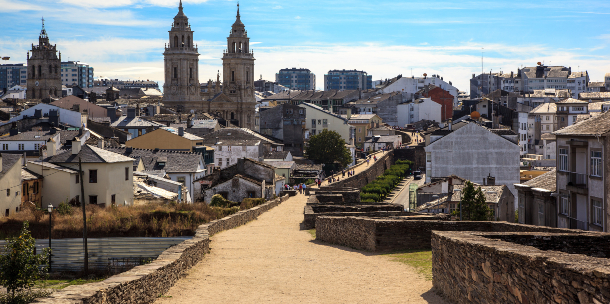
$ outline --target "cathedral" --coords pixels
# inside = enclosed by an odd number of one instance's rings
[[[56,45],[51,45],[46,31],[44,25],[44,19],[42,19],[42,29],[39,38],[39,45],[35,46],[32,43],[32,49],[27,55],[27,64],[28,68],[27,73],[27,99],[38,99],[42,100],[52,98],[61,98],[62,94],[61,69],[61,53],[57,54]]]
[[[170,41],[164,51],[165,69],[164,104],[185,110],[186,111],[193,110],[206,112],[240,127],[254,129],[254,120],[256,101],[254,94],[254,56],[249,47],[249,40],[245,27],[240,18],[238,3],[236,20],[227,39],[227,48],[223,55],[223,66],[222,85],[219,74],[214,85],[211,79],[208,83],[208,92],[202,94],[198,80],[198,55],[197,48],[193,46],[193,33],[188,22],[188,18],[184,15],[181,1],[180,0],[179,11],[169,32]]]

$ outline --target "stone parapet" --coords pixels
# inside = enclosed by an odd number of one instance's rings
[[[149,264],[138,266],[128,271],[111,277],[101,282],[69,287],[53,293],[50,297],[40,299],[33,303],[45,303],[49,304],[66,303],[109,304],[122,303],[128,304],[153,303],[161,295],[168,291],[180,278],[183,273],[195,265],[209,252],[210,236],[222,231],[238,227],[252,221],[265,212],[277,206],[288,199],[288,196],[282,196],[266,203],[199,226],[194,237],[166,250],[155,260]]]
[[[315,218],[316,239],[335,244],[347,246],[356,249],[372,251],[419,250],[429,250],[431,246],[432,231],[469,231],[492,232],[535,232],[554,233],[591,234],[592,232],[517,224],[504,222],[448,221],[434,215],[427,215],[378,218],[372,217],[351,217],[346,214],[339,216],[333,216],[321,214]]]
[[[562,234],[544,232],[528,233],[494,233],[435,231],[431,236],[433,285],[435,290],[454,303],[610,303],[610,235],[606,233],[579,234],[569,233]]]

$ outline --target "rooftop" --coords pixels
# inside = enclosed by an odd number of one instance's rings
[[[530,186],[532,188],[537,188],[547,190],[552,192],[556,192],[556,167],[554,169],[548,172],[534,178],[524,183],[524,185]]]
[[[129,157],[135,160],[134,165],[136,165],[140,159],[141,160],[146,171],[159,170],[163,170],[168,173],[179,172],[198,172],[200,162],[203,162],[203,156],[198,153],[164,150],[158,150],[127,148],[107,148],[108,151]]]
[[[604,135],[610,131],[610,112],[606,112],[594,117],[578,122],[577,123],[554,132],[552,134],[559,135],[587,136],[600,136]]]
[[[80,159],[83,163],[106,163],[129,162],[133,162],[135,159],[128,157],[89,145],[83,145],[78,154],[72,154],[72,150],[68,150],[55,156],[49,157],[44,161],[55,163],[78,163]]]

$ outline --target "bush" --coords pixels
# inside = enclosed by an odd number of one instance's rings
[[[265,199],[263,198],[245,198],[242,202],[240,206],[241,210],[246,210],[265,203]]]
[[[361,200],[361,203],[374,203],[377,201],[370,199],[364,199],[366,200]]]
[[[66,203],[62,202],[63,203],[60,203],[57,209],[57,212],[61,215],[71,215],[73,211],[72,206]]]
[[[307,184],[308,186],[315,183],[315,180],[313,179],[308,179],[304,182],[306,186]]]
[[[212,198],[211,201],[210,206],[215,207],[221,207],[225,208],[238,207],[242,204],[241,203],[235,202],[230,201],[226,199],[219,194],[215,194]]]
[[[377,202],[381,201],[381,197],[379,194],[371,193],[363,193],[361,192],[360,194],[361,202],[367,200],[372,200],[376,202]]]

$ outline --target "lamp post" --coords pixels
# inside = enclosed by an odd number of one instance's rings
[[[51,250],[52,236],[52,217],[53,205],[51,204],[48,205],[49,219],[49,250]],[[51,254],[49,254],[49,273],[50,273],[52,269],[51,266]]]

